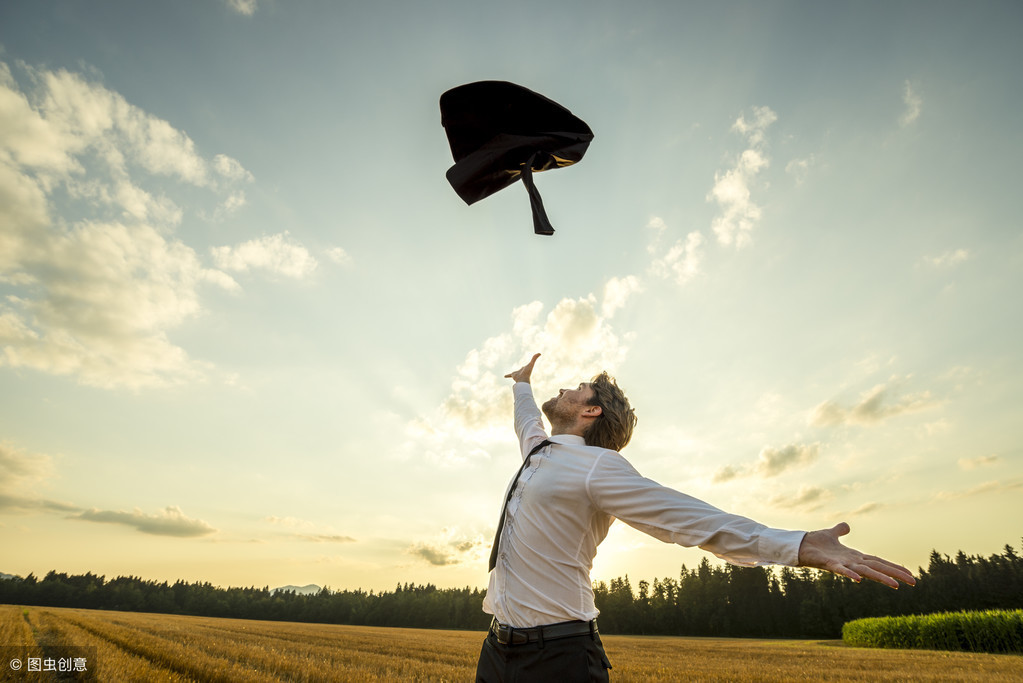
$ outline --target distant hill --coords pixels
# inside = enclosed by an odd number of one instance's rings
[[[320,586],[313,584],[309,584],[301,587],[297,586],[289,585],[276,588],[271,592],[285,592],[292,591],[299,595],[313,595],[317,594],[322,590]]]
[[[6,580],[11,579],[18,578],[17,576],[4,573],[0,573],[0,580]]]

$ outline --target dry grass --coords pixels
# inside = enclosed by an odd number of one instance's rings
[[[882,650],[847,647],[840,641],[733,639],[609,636],[602,638],[614,668],[612,681],[856,681],[1023,681],[1023,656],[991,655],[913,650]]]
[[[72,645],[96,649],[95,669],[99,681],[350,681],[359,683],[381,681],[472,681],[483,633],[305,624],[66,609],[0,606],[0,644]],[[605,636],[604,643],[614,667],[612,681],[878,681],[1023,681],[1023,656],[896,650],[875,650],[845,647],[839,642]]]

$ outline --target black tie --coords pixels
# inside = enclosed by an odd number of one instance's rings
[[[511,498],[518,479],[521,474],[527,467],[532,456],[538,452],[543,448],[554,443],[549,440],[545,439],[532,449],[525,459],[522,465],[516,474],[509,489],[507,497],[505,501],[493,544],[489,562],[489,571],[492,571],[496,565],[498,554],[498,547],[506,516],[507,510],[507,505]]]

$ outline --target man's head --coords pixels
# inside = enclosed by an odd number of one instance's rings
[[[614,379],[606,372],[602,372],[587,383],[582,383],[575,389],[562,389],[557,396],[544,403],[541,409],[551,422],[552,433],[575,433],[583,437],[588,445],[619,451],[628,444],[637,421],[635,413],[623,391],[618,387]]]
[[[587,444],[617,451],[622,450],[629,442],[637,422],[637,417],[624,392],[616,383],[615,379],[605,371],[594,377],[589,384],[594,394],[592,404],[601,407],[601,415],[594,420],[584,435]]]

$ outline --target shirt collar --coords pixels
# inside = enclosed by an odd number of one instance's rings
[[[560,434],[549,437],[549,440],[553,443],[563,445],[585,445],[585,441],[584,437],[572,434]]]

